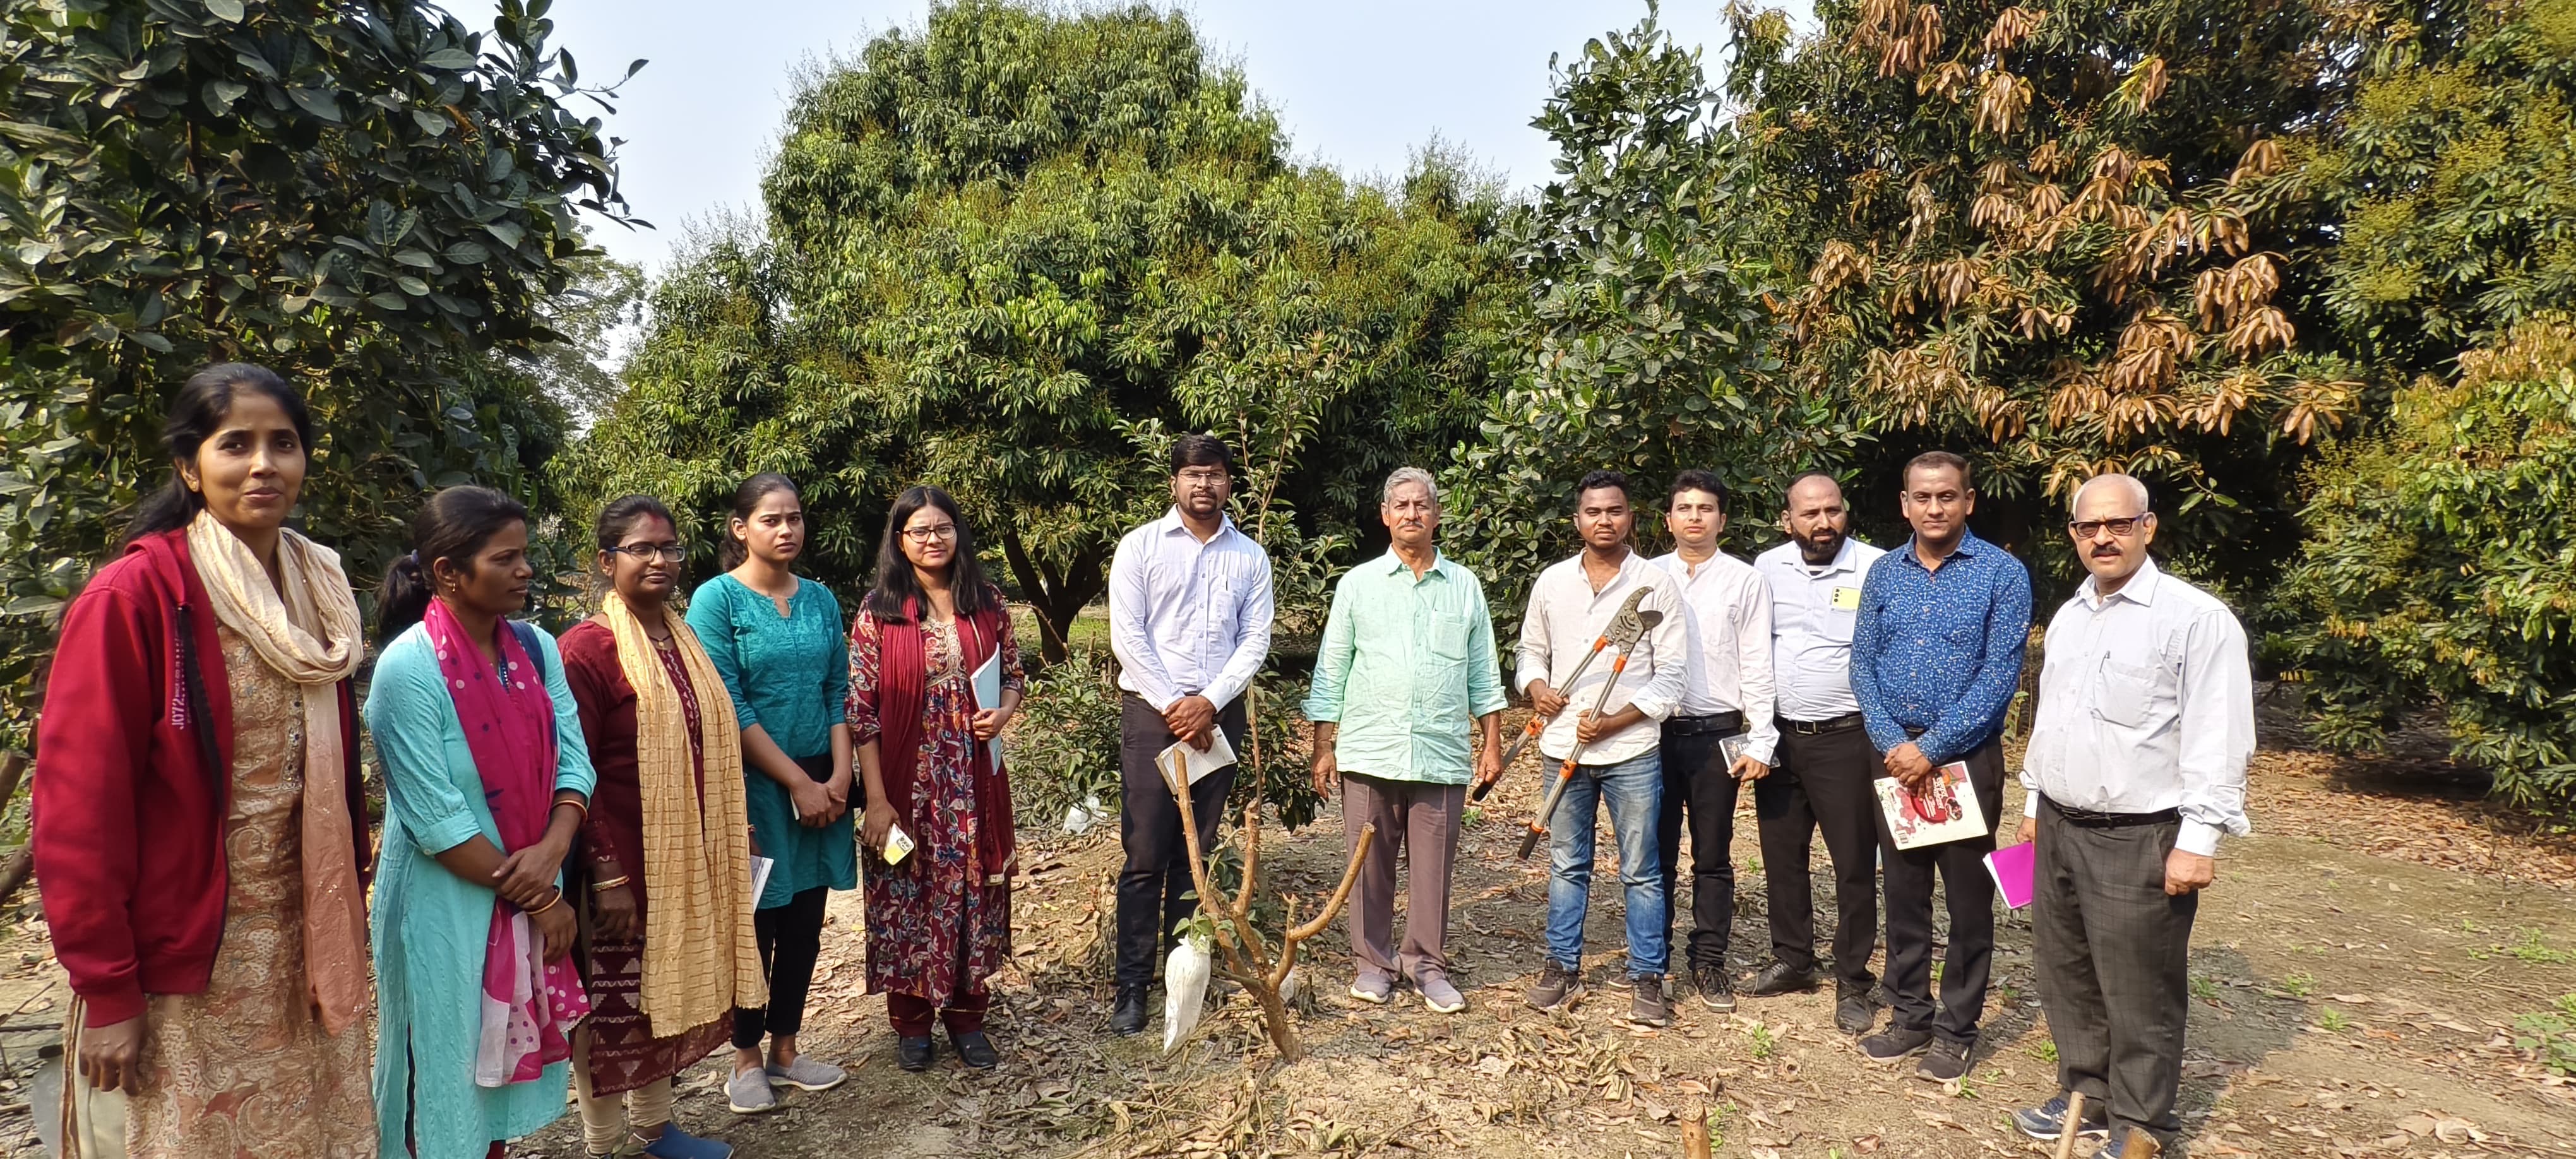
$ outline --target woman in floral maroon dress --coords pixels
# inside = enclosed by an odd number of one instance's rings
[[[951,498],[934,486],[903,491],[892,508],[880,548],[877,585],[865,599],[852,631],[849,715],[868,796],[863,828],[869,991],[886,993],[902,1068],[919,1072],[936,1056],[930,1025],[942,1020],[962,1061],[980,1070],[1000,1062],[984,1030],[988,977],[1010,959],[1009,880],[1012,868],[1013,824],[1008,783],[992,741],[1016,711],[1025,688],[1018,648],[1000,591],[984,579],[970,533]],[[891,863],[885,857],[888,834],[898,826],[916,847]],[[978,703],[975,675],[988,666],[989,704]]]

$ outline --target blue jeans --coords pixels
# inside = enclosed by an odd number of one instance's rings
[[[1550,825],[1551,872],[1548,890],[1547,938],[1549,958],[1570,970],[1579,970],[1594,855],[1596,802],[1606,802],[1619,851],[1630,975],[1663,975],[1667,960],[1667,903],[1657,845],[1657,831],[1663,791],[1659,753],[1653,752],[1613,765],[1580,765],[1568,784]]]

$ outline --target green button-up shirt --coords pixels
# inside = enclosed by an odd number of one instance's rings
[[[1463,785],[1472,779],[1472,720],[1505,707],[1506,699],[1497,663],[1489,609],[1479,579],[1465,567],[1441,557],[1418,578],[1392,551],[1345,574],[1338,583],[1304,710],[1310,721],[1339,723],[1335,753],[1341,771],[1394,780]]]

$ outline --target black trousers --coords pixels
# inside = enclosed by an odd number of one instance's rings
[[[1965,757],[1972,789],[1990,827],[1986,836],[1898,851],[1880,813],[1878,823],[1886,897],[1887,983],[1893,1000],[1892,1027],[1930,1032],[1945,1041],[1973,1047],[1990,977],[1995,923],[1993,882],[1981,859],[1995,848],[1992,830],[2000,811],[2003,759],[1999,742],[1991,741]],[[1936,875],[1947,900],[1950,930],[1937,1012],[1930,992],[1930,961],[1934,935],[1933,898]]]
[[[1721,740],[1741,730],[1688,732],[1667,722],[1660,736],[1663,790],[1656,835],[1667,907],[1667,944],[1680,907],[1678,855],[1681,835],[1687,823],[1693,847],[1691,917],[1686,960],[1689,968],[1725,967],[1734,908],[1734,870],[1730,854],[1738,786],[1722,756]]]
[[[824,923],[829,889],[819,886],[794,894],[785,906],[755,910],[754,919],[758,949],[768,981],[769,1003],[765,1010],[737,1008],[734,1013],[733,1043],[739,1049],[757,1049],[765,1034],[774,1037],[800,1034],[802,1017],[819,952],[820,932]]]
[[[2077,826],[2044,801],[2038,815],[2033,910],[2037,974],[2051,1035],[2058,1052],[2061,1089],[2082,1091],[2113,1118],[2169,1142],[2180,1127],[2176,1106],[2189,1000],[2188,946],[2199,894],[2164,895],[2165,862],[2179,834],[2180,820],[2109,828]]]
[[[1770,934],[1775,960],[1795,970],[1816,968],[1813,889],[1809,866],[1813,837],[1820,830],[1831,862],[1837,910],[1831,954],[1838,993],[1866,993],[1877,983],[1868,963],[1877,941],[1879,811],[1872,782],[1882,766],[1865,730],[1856,725],[1841,731],[1808,735],[1782,728],[1772,772],[1754,785],[1759,840],[1766,876]]]
[[[1178,739],[1165,726],[1162,714],[1130,693],[1122,697],[1120,766],[1122,783],[1121,836],[1126,859],[1117,881],[1115,981],[1121,985],[1144,985],[1152,980],[1158,955],[1176,944],[1171,928],[1196,910],[1195,889],[1177,802],[1155,763],[1155,756]],[[1214,847],[1236,770],[1229,766],[1191,785],[1193,817],[1204,852]],[[1218,713],[1218,727],[1240,752],[1246,725],[1246,710],[1240,697]]]

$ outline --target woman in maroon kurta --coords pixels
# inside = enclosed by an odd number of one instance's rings
[[[935,487],[913,487],[895,502],[881,544],[878,579],[852,629],[849,715],[868,792],[861,841],[874,855],[864,859],[869,991],[886,993],[902,1069],[924,1070],[934,1057],[930,1023],[941,1018],[962,1061],[984,1070],[1000,1061],[983,1030],[988,994],[985,979],[1010,959],[1009,881],[1014,834],[1008,782],[989,744],[1017,709],[1024,685],[1016,641],[999,591],[984,580],[970,536],[952,499]],[[898,825],[917,847],[894,864],[883,858],[888,833]],[[995,668],[991,704],[978,704],[973,674],[989,663]]]
[[[574,865],[589,916],[579,961],[594,1008],[576,1050],[576,1077],[588,1151],[596,1157],[639,1145],[645,1155],[716,1159],[731,1152],[724,1144],[689,1136],[670,1123],[673,1076],[729,1042],[731,1001],[712,1003],[704,1021],[656,1038],[645,1005],[648,889],[645,784],[639,756],[639,711],[653,702],[640,698],[621,658],[612,616],[629,615],[648,643],[684,722],[696,793],[688,806],[702,813],[700,827],[710,848],[722,842],[724,825],[748,833],[738,798],[725,810],[708,793],[708,737],[701,709],[724,701],[725,689],[700,687],[691,677],[686,622],[665,612],[685,555],[666,509],[650,498],[631,497],[612,503],[600,518],[601,552],[617,593],[610,610],[569,630],[559,640],[566,675],[599,779],[583,829],[583,848]],[[729,719],[713,732],[714,744],[738,744]],[[624,1127],[632,1140],[619,1138],[619,1094],[624,1094]],[[735,896],[748,916],[747,882]]]

